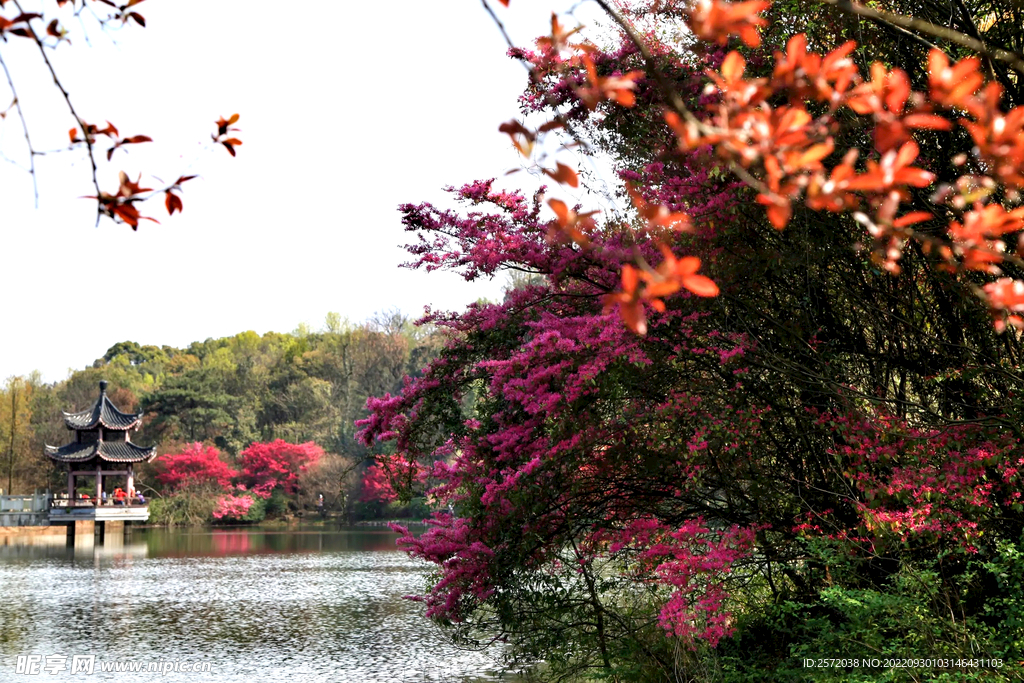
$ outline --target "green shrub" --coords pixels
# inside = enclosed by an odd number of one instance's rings
[[[254,497],[254,501],[248,512],[244,518],[244,521],[255,523],[262,521],[267,517],[267,501],[258,497]]]
[[[856,565],[821,546],[814,549],[829,578],[822,582],[815,599],[789,599],[756,605],[737,616],[737,637],[722,642],[716,655],[724,674],[721,680],[732,682],[777,681],[987,681],[1024,680],[1024,555],[1019,544],[1000,541],[975,555],[957,551],[903,563],[874,585],[865,582],[865,562]],[[1004,666],[967,666],[959,668],[849,667],[808,669],[803,661],[821,658],[893,660],[938,658],[974,660],[1000,659]],[[880,565],[883,558],[871,558]]]
[[[196,526],[210,523],[212,519],[212,514],[219,496],[218,492],[203,488],[191,488],[187,487],[172,495],[161,498],[153,498],[149,502],[150,523],[171,526]]]
[[[264,516],[272,518],[283,517],[289,511],[288,500],[283,491],[279,489],[275,489],[269,499],[264,500]]]

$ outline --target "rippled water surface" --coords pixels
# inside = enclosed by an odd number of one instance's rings
[[[454,683],[496,680],[494,654],[455,650],[420,613],[422,606],[401,597],[423,591],[427,567],[396,551],[391,531],[251,530],[172,531],[151,529],[134,531],[123,543],[108,538],[106,544],[67,549],[59,537],[48,545],[0,545],[0,682],[61,680],[74,681],[294,681],[442,681]],[[126,673],[100,672],[100,662],[210,662],[213,672]],[[17,675],[17,655],[68,655],[67,669],[51,674]],[[95,655],[94,674],[70,674],[71,655]]]

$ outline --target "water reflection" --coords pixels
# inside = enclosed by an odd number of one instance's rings
[[[266,554],[353,551],[394,551],[396,534],[387,530],[350,530],[342,532],[325,532],[320,529],[300,529],[293,529],[252,531],[244,529],[218,529],[183,532],[153,529],[145,536],[152,556],[219,556],[237,554]]]
[[[0,547],[0,680],[13,679],[17,654],[95,654],[98,662],[133,659],[210,661],[214,674],[172,673],[159,677],[165,681],[262,681],[288,676],[297,681],[449,681],[494,680],[494,655],[456,650],[419,615],[420,606],[400,597],[423,590],[427,568],[395,550],[394,534],[386,531],[345,531],[299,530],[259,531],[224,529],[183,532],[153,529],[133,532],[123,543],[75,547],[51,544]],[[124,679],[129,674],[95,672],[92,676],[65,672],[32,678],[79,681]]]

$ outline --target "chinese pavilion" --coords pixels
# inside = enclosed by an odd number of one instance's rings
[[[67,465],[67,501],[62,512],[53,508],[52,513],[58,512],[94,520],[106,519],[139,520],[148,519],[148,509],[132,504],[134,500],[126,499],[115,501],[112,496],[107,499],[108,507],[118,503],[118,508],[103,508],[103,477],[125,476],[125,491],[130,494],[134,489],[134,463],[153,461],[156,456],[156,449],[135,444],[130,441],[130,432],[139,428],[143,414],[132,414],[121,412],[106,395],[107,381],[99,381],[99,398],[92,407],[83,411],[63,414],[65,424],[74,434],[74,440],[61,447],[46,446],[46,454],[55,461]],[[84,476],[95,477],[95,497],[85,500],[76,500],[75,478]],[[93,507],[94,513],[76,509]]]

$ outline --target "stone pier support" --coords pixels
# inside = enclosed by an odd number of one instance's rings
[[[68,545],[72,545],[76,547],[85,546],[91,546],[94,542],[94,536],[96,528],[93,520],[76,520],[68,525],[68,530],[67,535]]]
[[[100,543],[106,544],[111,541],[123,540],[125,529],[125,522],[120,520],[107,520],[97,522],[99,527]]]

